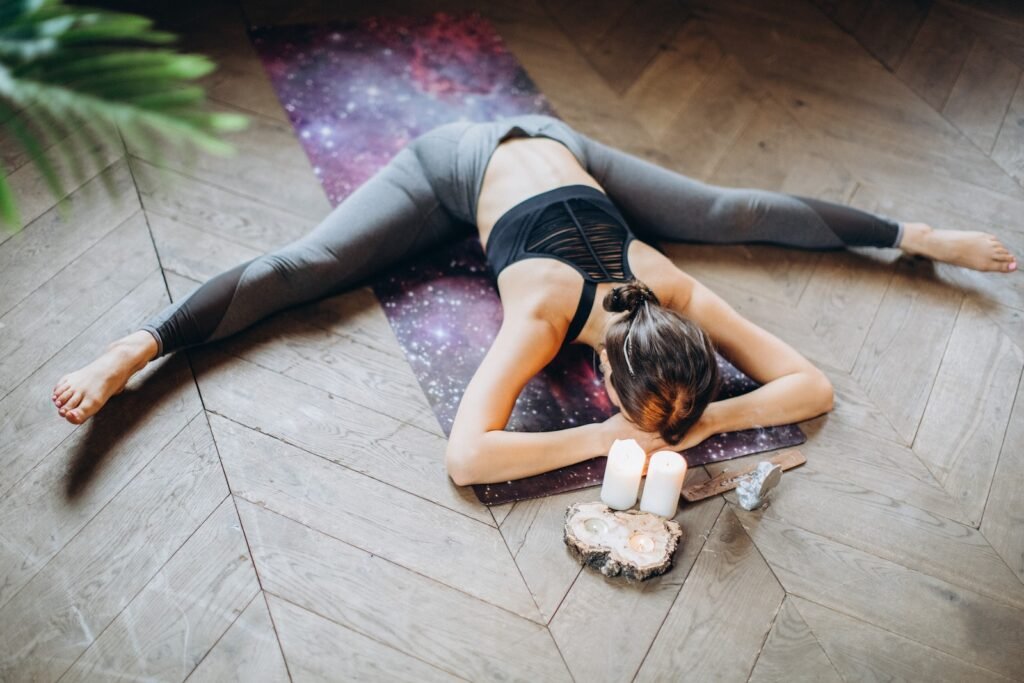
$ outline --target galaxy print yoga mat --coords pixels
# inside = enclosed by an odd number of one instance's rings
[[[253,29],[251,35],[276,91],[332,202],[336,205],[390,160],[408,141],[438,125],[455,120],[487,121],[524,113],[555,113],[515,59],[506,49],[491,25],[479,16],[438,14],[423,18],[368,19],[358,22]],[[400,343],[445,432],[449,433],[461,395],[498,331],[502,317],[500,301],[478,240],[474,237],[438,250],[383,275],[373,286]],[[602,421],[614,413],[598,374],[593,353],[583,346],[571,346],[528,384],[517,402],[507,429],[521,431],[545,431]],[[601,483],[606,458],[600,457],[550,473],[506,483],[473,487],[483,503],[494,504],[552,494]],[[804,435],[795,425],[719,435],[683,453],[691,466],[803,443]],[[758,386],[723,360],[726,396],[741,394]]]

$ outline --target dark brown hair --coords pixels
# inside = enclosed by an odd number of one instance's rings
[[[609,291],[603,302],[605,310],[627,314],[610,323],[605,336],[605,347],[611,369],[610,382],[618,395],[622,409],[631,421],[643,430],[658,433],[671,444],[677,444],[699,418],[719,389],[719,374],[714,348],[709,336],[700,326],[676,312],[661,306],[655,294],[643,283],[635,280]]]

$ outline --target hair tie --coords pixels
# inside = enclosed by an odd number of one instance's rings
[[[630,327],[624,340],[623,351],[627,366],[628,369],[631,376],[636,375],[630,361],[629,354],[630,339],[633,327],[632,322],[630,322]]]

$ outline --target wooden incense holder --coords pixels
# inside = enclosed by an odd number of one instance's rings
[[[667,572],[672,566],[672,558],[683,532],[678,523],[649,513],[633,510],[615,511],[600,502],[575,503],[567,509],[564,528],[564,541],[569,550],[586,565],[609,577],[622,576],[631,581],[642,581]]]
[[[695,502],[736,488],[740,478],[755,471],[757,467],[757,462],[736,470],[725,470],[714,477],[702,483],[682,488],[682,497],[689,502]],[[791,449],[780,452],[767,460],[778,465],[784,470],[788,470],[806,463],[806,458],[797,450]]]

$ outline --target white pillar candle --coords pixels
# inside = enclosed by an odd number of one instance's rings
[[[660,451],[652,455],[648,467],[646,480],[640,506],[641,510],[668,518],[675,516],[687,467],[685,460],[679,453],[668,451]]]
[[[609,452],[601,493],[601,499],[608,507],[618,510],[625,510],[630,508],[636,503],[639,486],[646,458],[646,453],[633,438],[626,440],[615,440]]]

